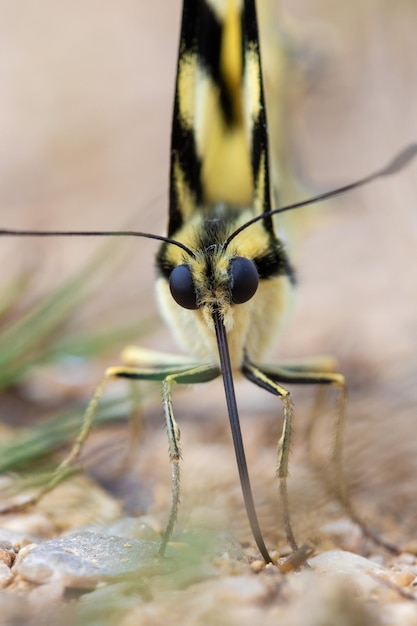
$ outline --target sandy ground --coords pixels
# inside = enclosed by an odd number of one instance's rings
[[[89,229],[112,229],[127,225],[152,232],[162,232],[165,223],[170,122],[181,3],[172,1],[102,3],[97,1],[0,3],[0,190],[1,224],[6,227]],[[299,300],[292,320],[271,354],[271,360],[334,354],[350,386],[344,459],[360,513],[394,542],[415,547],[415,493],[417,446],[414,424],[416,409],[417,270],[415,266],[417,238],[416,196],[417,163],[399,175],[337,201],[317,221],[298,252]],[[307,71],[305,83],[297,84],[288,122],[297,164],[313,192],[354,180],[385,164],[403,146],[417,139],[417,53],[415,39],[417,8],[412,0],[334,3],[329,0],[293,0],[282,5],[306,51],[301,60]],[[231,522],[240,540],[250,540],[242,508],[220,384],[178,395],[177,408],[184,448],[184,522],[198,518],[199,506],[205,515],[207,500]],[[286,542],[274,516],[278,505],[274,481],[275,445],[279,429],[276,401],[240,383],[238,389],[244,430],[256,496],[262,510],[267,540]],[[114,320],[132,322],[157,311],[152,296],[154,243],[141,241],[127,263],[71,322],[81,330]],[[320,547],[327,545],[322,532],[327,522],[340,517],[340,509],[318,488],[303,458],[302,434],[312,399],[307,394],[295,392],[297,437],[291,467],[290,494],[296,531],[302,541],[314,537]],[[90,242],[2,242],[0,258],[7,276],[11,267],[34,262],[37,266],[36,292],[45,292],[86,261],[94,246]],[[139,482],[145,475],[153,486],[154,508],[162,521],[170,486],[165,437],[157,405],[149,416],[150,427],[136,467]],[[170,349],[175,345],[163,328],[145,341],[148,347]],[[356,539],[347,547],[368,553],[372,549]],[[326,424],[331,425],[331,406]]]

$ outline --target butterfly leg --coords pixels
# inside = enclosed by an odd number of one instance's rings
[[[343,439],[346,405],[346,383],[343,375],[329,370],[333,367],[330,359],[319,359],[313,362],[298,365],[271,367],[272,366],[261,367],[264,374],[279,383],[302,385],[317,385],[322,388],[333,387],[337,389],[338,393],[336,412],[336,421],[332,454],[332,463],[334,467],[337,487],[336,491],[330,483],[328,475],[325,476],[325,485],[331,490],[336,493],[336,497],[340,500],[351,520],[359,526],[363,534],[377,544],[383,547],[391,553],[396,554],[400,551],[398,547],[387,541],[377,533],[371,529],[358,512],[351,499],[343,465]],[[320,416],[320,408],[323,396],[319,395],[316,402],[312,419],[309,425],[307,433],[309,441],[309,447],[311,448],[315,430]]]
[[[293,533],[291,524],[287,488],[288,464],[292,430],[293,416],[293,407],[290,393],[270,377],[260,368],[252,364],[246,363],[242,369],[244,376],[262,388],[279,397],[283,403],[284,411],[284,418],[281,436],[278,443],[277,454],[277,474],[279,481],[283,512],[284,523],[287,539],[291,547],[295,552],[299,549]]]
[[[183,372],[190,372],[190,363],[180,365],[181,357],[176,357],[177,364],[156,367],[147,369],[143,368],[123,366],[111,367],[106,370],[105,374],[96,389],[86,409],[77,438],[68,454],[53,472],[50,478],[42,488],[32,497],[22,502],[3,508],[0,512],[2,514],[9,514],[24,510],[29,507],[37,504],[43,497],[57,486],[67,476],[69,468],[79,455],[92,427],[99,403],[110,380],[116,378],[124,378],[137,380],[162,381],[165,386],[165,379],[169,380],[169,376],[175,374],[179,375]],[[172,420],[167,417],[168,433],[170,440],[170,453],[174,454],[175,440],[173,436],[176,427],[171,408],[166,411],[167,416],[171,416]],[[204,376],[195,374],[195,377],[189,375],[178,381],[188,383],[201,381]],[[218,375],[218,368],[211,368],[212,372],[210,379]],[[193,372],[203,369],[194,367]],[[164,362],[162,355],[158,362]],[[169,393],[167,396],[170,404]]]
[[[171,466],[171,479],[172,483],[171,504],[168,522],[165,529],[158,555],[163,556],[172,533],[177,519],[180,500],[180,462],[181,458],[180,437],[180,430],[173,414],[172,401],[172,389],[177,384],[193,384],[207,382],[217,377],[220,373],[218,367],[212,366],[184,366],[178,371],[178,364],[176,368],[168,367],[147,371],[129,367],[111,368],[112,377],[126,378],[136,380],[158,380],[162,381],[163,402],[169,447],[169,455]]]
[[[176,355],[153,350],[135,345],[129,345],[123,349],[121,356],[122,363],[126,366],[140,368],[149,367],[153,369],[175,365],[181,367],[184,365],[195,366],[195,361],[184,355]],[[130,467],[135,457],[137,444],[142,434],[143,428],[143,410],[137,385],[133,382],[130,393],[132,406],[135,408],[129,421],[130,423],[131,436],[129,436],[129,448],[126,460],[126,468]]]

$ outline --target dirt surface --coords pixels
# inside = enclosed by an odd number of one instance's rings
[[[180,2],[122,0],[116,5],[96,1],[39,2],[4,3],[0,10],[0,135],[0,190],[1,224],[6,227],[89,229],[111,229],[128,226],[161,233],[166,219],[170,121],[180,15]],[[349,383],[345,452],[345,463],[356,506],[369,523],[407,553],[395,558],[364,540],[346,518],[339,504],[329,497],[306,461],[303,435],[311,409],[312,395],[295,390],[296,424],[289,488],[295,532],[300,542],[312,541],[320,554],[334,548],[354,551],[391,570],[414,572],[417,467],[416,408],[417,273],[416,268],[417,226],[417,167],[414,162],[404,173],[331,203],[331,210],[317,213],[316,223],[298,249],[299,298],[293,318],[271,352],[270,361],[334,354]],[[403,145],[417,140],[417,53],[415,39],[417,8],[412,0],[335,3],[328,0],[293,0],[282,6],[295,36],[306,48],[299,61],[306,71],[304,82],[297,86],[289,122],[293,148],[305,186],[314,191],[355,180],[384,165]],[[376,592],[360,579],[357,589],[332,576],[314,578],[315,595],[302,577],[286,582],[279,574],[264,572],[259,580],[248,563],[223,563],[210,586],[204,587],[199,574],[180,591],[158,587],[152,603],[128,607],[124,623],[158,624],[168,614],[175,623],[237,623],[255,623],[333,624],[342,613],[349,624],[417,623],[417,605],[400,593],[413,593],[413,577],[398,579],[387,594]],[[175,407],[183,441],[183,491],[180,528],[201,527],[209,520],[214,527],[231,530],[243,545],[247,561],[257,558],[243,509],[220,382],[179,393]],[[169,498],[169,469],[163,423],[158,402],[146,414],[147,427],[129,474],[119,472],[126,432],[102,432],[87,449],[94,454],[93,473],[120,500],[125,493],[128,513],[150,512],[154,524],[164,524]],[[281,424],[276,400],[240,382],[237,390],[254,491],[267,544],[287,551],[274,475],[276,442]],[[116,319],[127,323],[157,312],[152,295],[154,243],[141,241],[127,263],[70,323],[81,331]],[[45,293],[83,264],[95,248],[90,241],[45,241],[41,242],[1,241],[2,280],[12,268],[34,263],[37,269],[35,293]],[[29,536],[50,523],[47,533],[68,530],[84,523],[81,504],[54,517],[55,502],[10,524]],[[153,349],[176,349],[168,331],[162,329],[144,341]],[[117,362],[117,354],[112,360],[92,366],[91,379],[99,378],[103,366]],[[332,428],[331,401],[323,422],[325,432]],[[5,612],[16,610],[12,600],[4,595]],[[34,588],[22,586],[16,591],[29,594]]]

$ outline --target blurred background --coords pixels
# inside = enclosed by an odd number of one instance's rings
[[[167,206],[170,128],[181,6],[179,0],[102,2],[98,0],[62,2],[0,1],[0,226],[5,228],[104,229],[132,228],[159,233],[165,229]],[[272,361],[333,354],[349,383],[345,453],[346,467],[356,501],[363,515],[394,541],[410,543],[416,511],[417,445],[415,426],[417,399],[417,213],[417,162],[404,172],[316,209],[297,251],[299,295],[294,315],[268,358]],[[283,196],[287,201],[303,197],[361,178],[388,162],[404,145],[417,140],[417,53],[415,39],[417,4],[412,0],[375,0],[335,3],[330,0],[264,0],[260,7],[270,117],[277,119],[270,138],[293,177]],[[155,349],[176,350],[168,331],[153,322],[157,310],[153,295],[155,242],[115,241],[101,253],[102,242],[87,240],[0,240],[1,283],[6,291],[15,277],[25,276],[24,286],[5,318],[5,328],[79,272],[85,276],[95,255],[102,255],[83,299],[51,333],[53,342],[126,327],[126,336],[73,365],[62,354],[49,366],[25,368],[4,396],[2,416],[10,426],[65,406],[69,399],[88,399],[105,366],[117,363],[120,350],[129,339]],[[215,383],[198,391],[179,392],[175,410],[182,430],[184,459],[184,520],[208,498],[220,509],[227,505],[242,538],[250,539],[242,506],[221,384]],[[267,538],[283,540],[282,528],[276,518],[275,443],[279,434],[281,408],[274,399],[239,382],[238,393],[256,497],[265,513]],[[341,511],[319,491],[306,486],[312,475],[303,455],[302,434],[308,419],[313,393],[295,390],[296,430],[290,485],[296,527],[304,541]],[[148,429],[138,451],[137,476],[148,496],[127,508],[139,513],[152,504],[163,524],[170,489],[164,425],[158,397],[146,415]],[[329,403],[324,420],[325,430],[332,429],[333,402]],[[104,482],[111,483],[111,466],[94,471]],[[39,361],[51,338],[42,339],[35,351]]]

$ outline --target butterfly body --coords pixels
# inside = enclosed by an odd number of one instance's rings
[[[213,321],[213,310],[218,309],[226,329],[232,367],[237,373],[246,359],[259,360],[278,328],[291,299],[294,276],[285,247],[276,235],[271,218],[260,221],[238,235],[226,248],[225,243],[238,228],[257,215],[270,208],[267,130],[255,5],[253,1],[232,0],[216,1],[199,0],[184,3],[173,120],[171,162],[171,186],[168,235],[193,250],[193,257],[170,244],[163,244],[157,256],[158,277],[157,294],[162,314],[182,346],[202,363],[219,363],[219,354]],[[252,299],[239,304],[233,303],[231,265],[236,257],[250,259],[255,265],[259,279],[259,285]],[[172,297],[168,281],[174,268],[183,264],[188,266],[196,297],[196,310],[184,309]]]
[[[159,277],[157,281],[157,294],[163,316],[182,346],[197,359],[204,363],[219,363],[218,349],[213,323],[213,309],[219,309],[226,329],[233,370],[238,370],[246,358],[257,361],[263,355],[285,314],[291,301],[294,279],[290,270],[286,251],[278,239],[265,233],[264,224],[258,223],[248,231],[244,231],[224,250],[223,245],[227,238],[240,226],[254,215],[250,209],[238,209],[217,205],[211,209],[199,212],[174,236],[195,252],[195,258],[189,258],[181,249],[163,244],[158,257]],[[231,265],[236,258],[247,258],[254,262],[259,276],[259,285],[253,298],[240,304],[233,304]],[[186,263],[190,269],[199,308],[192,310],[181,307],[172,297],[168,281],[173,268]]]
[[[253,535],[260,553],[266,562],[272,562],[259,526],[251,488],[241,433],[233,380],[240,372],[253,383],[277,397],[282,403],[282,432],[277,447],[277,475],[281,492],[283,518],[288,544],[297,550],[290,520],[287,486],[288,465],[293,419],[293,406],[287,384],[333,386],[338,393],[333,459],[339,498],[352,519],[361,526],[364,533],[377,540],[354,510],[348,495],[342,467],[342,431],[345,401],[345,384],[343,376],[335,372],[329,360],[319,360],[309,363],[270,366],[262,365],[261,359],[290,308],[295,284],[295,273],[282,236],[275,231],[273,216],[356,188],[377,178],[391,175],[403,168],[417,153],[417,145],[410,145],[386,167],[360,181],[280,209],[273,206],[270,190],[268,136],[264,97],[255,0],[184,0],[172,128],[169,208],[167,237],[136,231],[44,231],[0,230],[4,236],[124,236],[145,237],[163,242],[157,254],[157,295],[162,314],[183,347],[196,361],[129,347],[125,352],[122,365],[108,368],[89,404],[76,442],[49,482],[31,502],[35,502],[63,478],[69,465],[79,453],[92,425],[99,401],[110,378],[161,381],[171,466],[172,496],[170,513],[159,551],[163,555],[177,519],[180,497],[180,435],[172,407],[172,390],[175,385],[208,382],[222,375],[228,414],[244,501]]]

